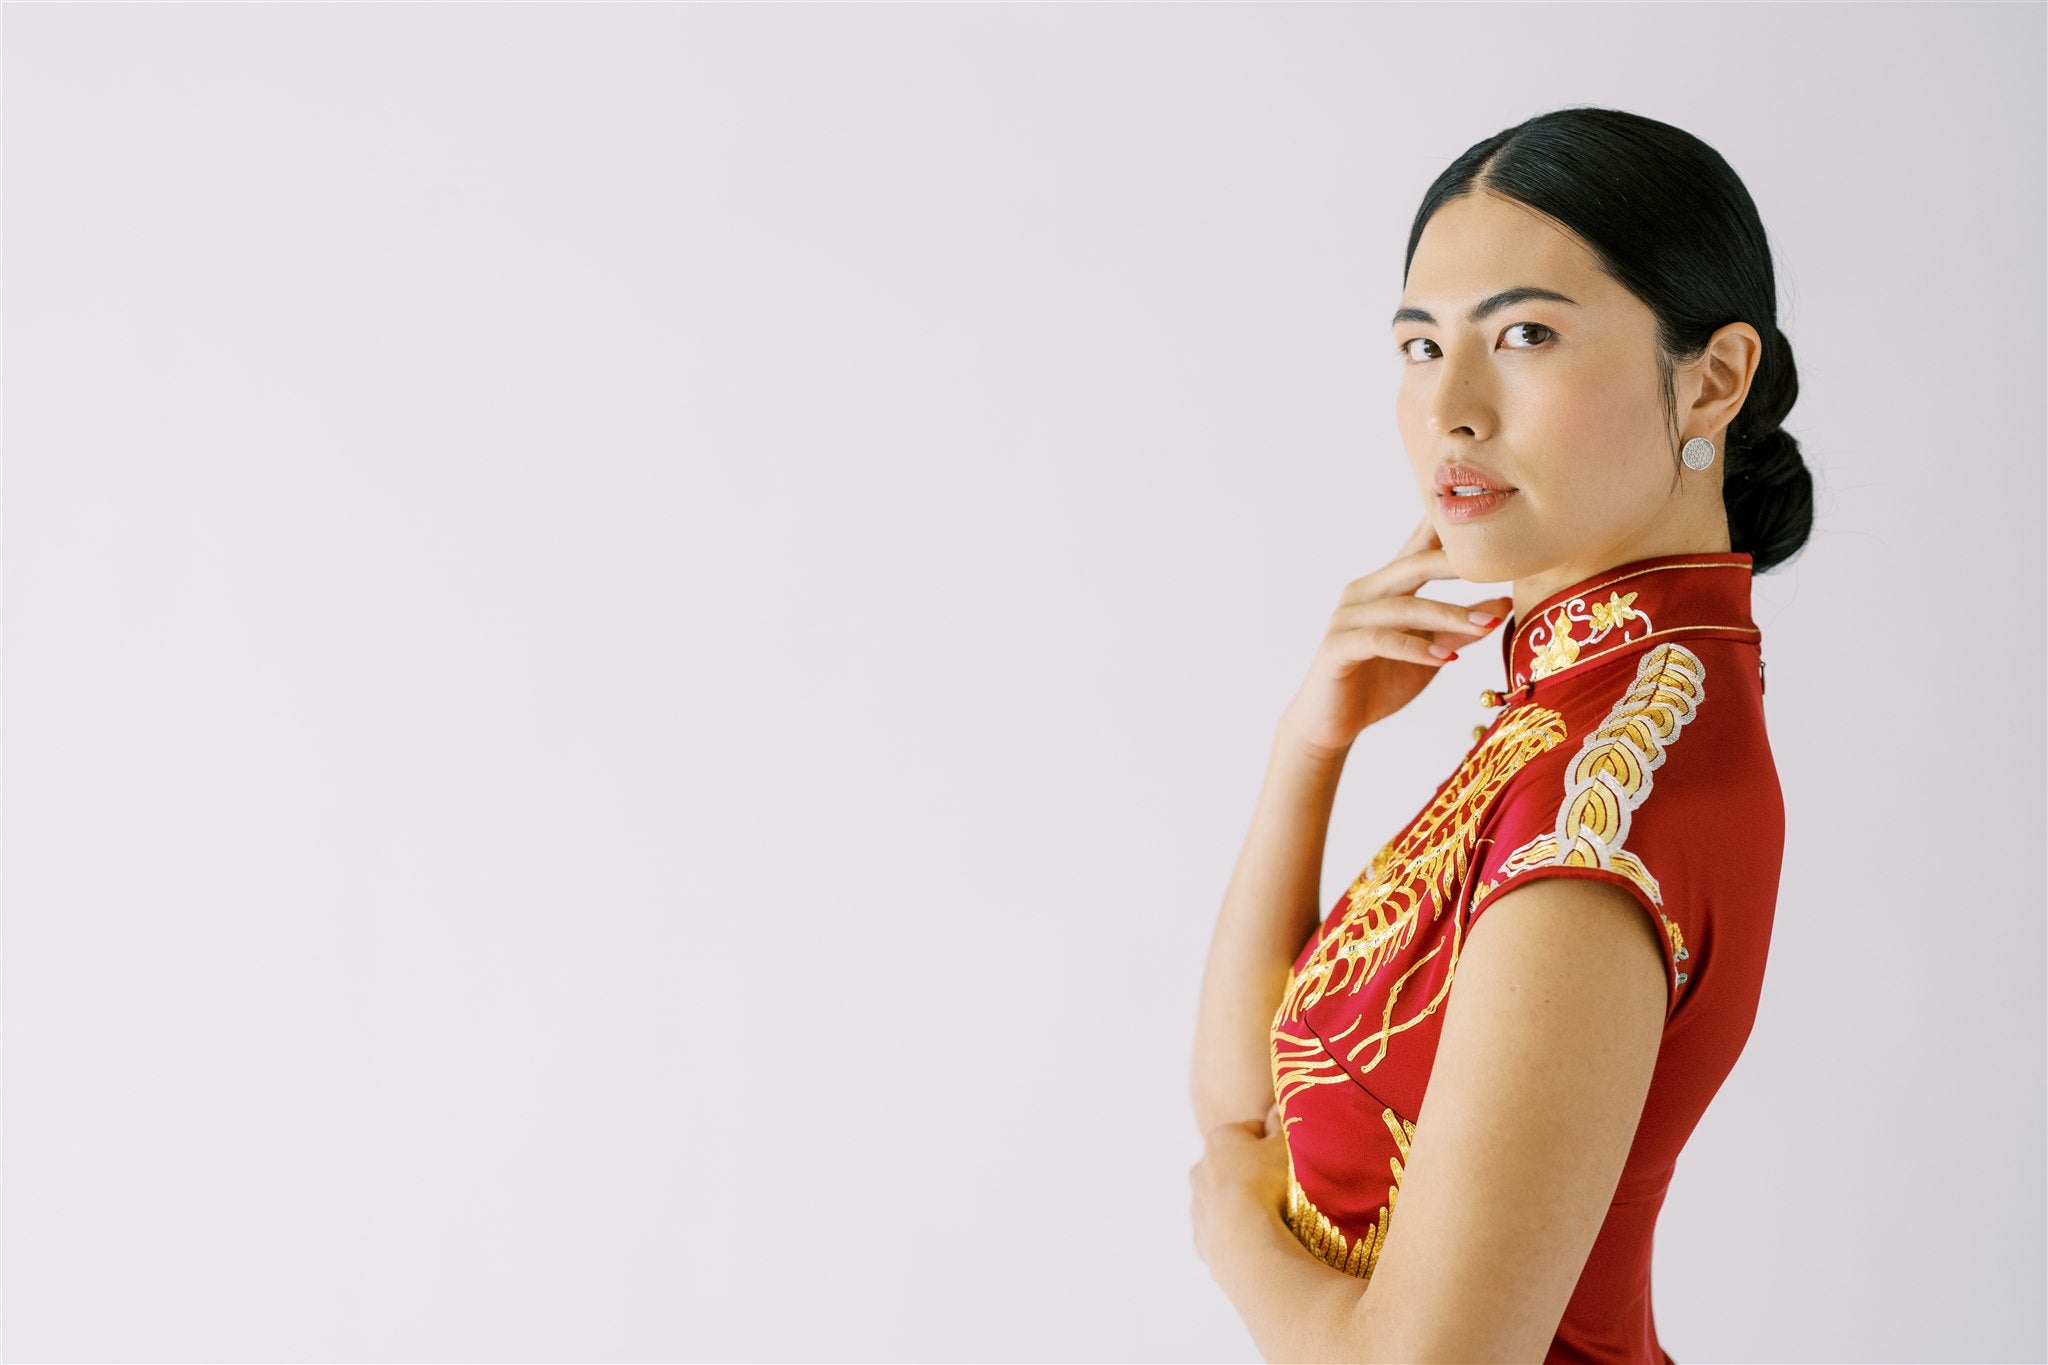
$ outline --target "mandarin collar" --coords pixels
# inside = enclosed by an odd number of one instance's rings
[[[1639,647],[1652,638],[1708,633],[1753,640],[1761,639],[1750,613],[1753,556],[1746,552],[1668,554],[1630,561],[1596,573],[1543,599],[1530,610],[1526,622],[1511,614],[1501,632],[1506,690],[1486,689],[1481,701],[1498,706],[1523,701],[1555,679]]]

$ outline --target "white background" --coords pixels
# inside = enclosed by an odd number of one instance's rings
[[[2042,6],[8,6],[5,16],[5,1328],[9,1359],[1254,1359],[1254,1345],[1191,1247],[1186,1172],[1200,1154],[1186,1083],[1200,965],[1282,707],[1303,676],[1342,584],[1389,559],[1421,514],[1393,421],[1392,313],[1410,220],[1430,180],[1467,145],[1550,107],[1609,104],[1685,126],[1732,161],[1769,229],[1804,393],[1787,421],[1817,473],[1819,521],[1803,556],[1755,584],[1789,836],[1770,974],[1750,1046],[1682,1158],[1655,1242],[1655,1317],[1678,1359],[1925,1361],[2043,1358],[2044,16]],[[1324,866],[1325,907],[1461,756],[1500,664],[1490,641],[1352,751]],[[1474,601],[1500,588],[1448,582],[1427,595]]]

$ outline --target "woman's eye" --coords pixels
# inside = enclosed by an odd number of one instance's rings
[[[1544,341],[1555,335],[1554,331],[1543,324],[1531,323],[1512,324],[1502,332],[1503,337],[1519,333],[1525,333],[1529,328],[1541,334],[1536,340],[1519,345],[1511,345],[1508,349],[1534,349]],[[1417,354],[1412,348],[1418,343],[1432,347],[1436,345],[1425,337],[1417,337],[1398,344],[1397,348],[1400,354],[1411,363],[1432,357]]]

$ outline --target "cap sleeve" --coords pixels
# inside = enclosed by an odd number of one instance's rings
[[[1668,1021],[1686,996],[1706,924],[1717,845],[1717,812],[1729,792],[1716,784],[1718,727],[1702,723],[1703,680],[1696,656],[1680,647],[1649,650],[1620,698],[1603,715],[1596,710],[1582,740],[1566,743],[1525,765],[1501,791],[1484,821],[1476,850],[1468,928],[1502,893],[1536,878],[1567,877],[1609,882],[1631,893],[1664,945]]]

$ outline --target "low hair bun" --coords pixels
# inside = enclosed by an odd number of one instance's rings
[[[1742,409],[1730,429],[1723,493],[1733,550],[1751,554],[1754,573],[1764,572],[1795,554],[1808,539],[1813,523],[1813,480],[1796,438],[1780,424],[1799,396],[1797,368],[1789,338],[1774,325],[1768,330],[1772,343],[1766,346]]]
[[[1731,443],[1723,484],[1723,501],[1728,517],[1732,550],[1751,554],[1753,573],[1765,572],[1795,554],[1807,540],[1813,524],[1813,479],[1795,437],[1781,427]]]

